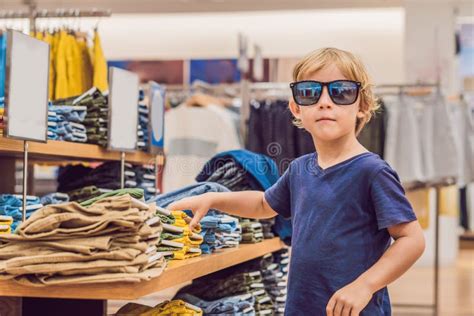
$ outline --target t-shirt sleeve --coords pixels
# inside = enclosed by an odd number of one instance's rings
[[[265,199],[272,209],[282,216],[286,218],[291,218],[290,188],[290,171],[291,165],[286,171],[279,179],[275,184],[265,191]]]
[[[370,192],[377,220],[378,228],[382,229],[402,223],[414,221],[417,219],[415,214],[406,196],[397,174],[393,169],[388,166],[384,166],[381,170],[377,171],[373,178],[371,183]]]

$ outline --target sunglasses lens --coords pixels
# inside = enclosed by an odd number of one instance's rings
[[[322,88],[321,84],[314,82],[298,82],[293,88],[294,97],[297,104],[302,105],[310,105],[315,104],[321,95]]]
[[[339,105],[348,105],[352,104],[356,101],[358,94],[358,87],[357,83],[349,81],[337,81],[339,82],[334,82],[329,85],[329,93],[333,102]]]

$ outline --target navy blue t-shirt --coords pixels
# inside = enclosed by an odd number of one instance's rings
[[[325,169],[319,167],[316,153],[305,155],[293,161],[278,182],[265,192],[265,199],[274,210],[285,217],[292,217],[293,226],[292,247],[286,307],[285,315],[326,315],[326,307],[332,295],[338,290],[352,282],[377,262],[390,245],[391,238],[386,228],[401,223],[415,221],[416,217],[406,197],[396,172],[376,154],[366,152]],[[390,302],[387,289],[383,288],[376,293],[360,315],[372,316],[391,314]]]

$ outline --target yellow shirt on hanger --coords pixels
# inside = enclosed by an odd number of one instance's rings
[[[92,88],[92,80],[93,74],[92,65],[89,53],[89,50],[86,42],[85,39],[78,39],[78,45],[82,63],[81,65],[82,67],[82,73],[81,71],[82,77],[83,91],[80,93],[82,93]]]
[[[66,58],[67,34],[65,30],[61,30],[58,35],[58,39],[57,50],[55,58],[56,79],[55,88],[55,99],[67,98],[69,94],[68,85],[67,61]]]
[[[93,85],[98,88],[101,92],[108,91],[108,80],[107,63],[103,53],[100,37],[96,30],[94,34],[93,61],[93,68],[94,72],[93,77]]]

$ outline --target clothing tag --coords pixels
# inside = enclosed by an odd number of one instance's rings
[[[193,253],[201,253],[201,249],[199,248],[190,248],[189,247],[188,252]]]
[[[149,174],[145,174],[144,176],[143,174],[143,178],[149,180],[155,180],[156,178],[156,176],[154,175]]]
[[[255,272],[250,272],[249,275],[250,276],[252,277],[259,276],[262,274],[258,271],[253,271]]]
[[[165,231],[173,232],[178,233],[183,233],[184,231],[184,229],[183,228],[168,224],[163,223],[162,226]]]
[[[154,217],[146,221],[146,224],[150,226],[151,226],[159,222],[160,222],[160,218],[156,216],[157,217]]]
[[[266,297],[259,299],[257,301],[262,304],[271,300],[270,297],[266,296]]]
[[[172,213],[168,210],[159,206],[156,206],[156,211],[164,215],[170,216],[171,214]]]
[[[272,314],[272,310],[262,310],[258,312],[260,316],[261,315],[268,315]]]
[[[149,206],[145,203],[144,202],[132,197],[131,198],[131,205],[132,207],[136,207],[140,209],[143,209],[148,210],[149,208]]]
[[[136,175],[136,173],[132,171],[128,171],[128,170],[124,172],[124,175],[132,177],[135,177]]]
[[[259,223],[254,223],[250,226],[253,228],[260,228],[261,226],[261,224]]]
[[[258,238],[263,237],[263,233],[255,233],[254,236],[256,238]]]
[[[184,246],[184,244],[183,243],[175,242],[167,240],[163,240],[159,243],[162,245],[170,246],[172,247],[183,248]]]
[[[157,249],[156,246],[150,246],[150,248],[149,246],[145,252],[145,254],[147,254],[151,253]]]
[[[270,271],[277,269],[275,268],[278,268],[278,264],[274,263],[272,263],[272,264],[268,266],[267,270],[271,270]]]
[[[260,290],[252,292],[252,294],[254,297],[259,296],[266,293],[265,292],[264,290]]]
[[[262,283],[253,283],[249,286],[252,288],[264,288],[264,284]]]
[[[148,263],[152,263],[158,260],[163,257],[163,254],[159,252],[153,255],[154,256],[149,257],[148,262]]]

